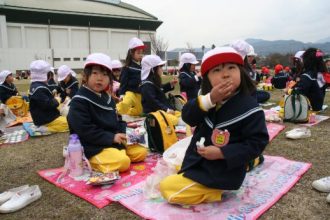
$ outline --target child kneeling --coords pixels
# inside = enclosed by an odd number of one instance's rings
[[[243,59],[239,53],[230,47],[214,48],[205,54],[202,61],[201,72],[203,77],[202,86],[202,94],[196,98],[191,100],[183,107],[182,114],[183,120],[191,126],[196,126],[194,134],[185,155],[181,169],[178,174],[169,176],[162,180],[160,184],[160,190],[163,196],[169,203],[180,204],[197,204],[205,202],[213,202],[221,200],[223,190],[236,190],[240,188],[245,177],[249,162],[261,154],[268,142],[269,138],[266,126],[264,112],[259,106],[257,102],[251,95],[255,90],[255,86],[243,68]],[[205,145],[198,147],[195,144],[203,138],[205,138]]]
[[[116,112],[116,103],[106,91],[107,87],[112,83],[113,79],[110,56],[100,53],[95,53],[88,56],[84,67],[84,80],[85,84],[81,86],[77,93],[71,100],[68,118],[70,133],[74,133],[78,135],[85,152],[86,157],[88,158],[93,169],[105,173],[115,171],[123,172],[129,169],[131,162],[139,162],[144,160],[147,155],[147,149],[139,145],[125,147],[126,139],[126,123],[120,120]]]

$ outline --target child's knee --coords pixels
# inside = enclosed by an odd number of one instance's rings
[[[118,158],[118,170],[119,172],[123,172],[129,169],[131,161],[129,157],[125,155],[126,156],[124,156],[120,158]]]
[[[128,147],[126,151],[128,156],[131,160],[133,162],[139,162],[144,161],[147,156],[148,152],[146,148],[138,145],[135,145]]]

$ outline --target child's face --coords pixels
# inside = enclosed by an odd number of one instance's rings
[[[71,78],[71,74],[69,74],[63,81],[64,83],[68,83],[69,82]]]
[[[115,78],[119,79],[121,73],[121,69],[113,69],[112,72]]]
[[[139,49],[135,50],[132,56],[134,61],[139,62],[141,62],[142,59],[144,54],[144,50],[142,49]]]
[[[157,69],[157,74],[160,76],[164,75],[163,74],[163,66],[158,66]]]
[[[109,85],[110,81],[109,75],[108,74],[106,70],[101,70],[103,69],[99,66],[93,66],[92,69],[91,74],[88,78],[87,83],[86,81],[86,86],[92,90],[99,93],[105,90],[108,85]]]
[[[194,72],[195,70],[196,65],[195,64],[191,64],[190,67],[190,72]]]
[[[226,64],[221,64],[213,68],[209,71],[208,76],[210,82],[213,88],[221,82],[227,81],[229,82],[231,81],[233,86],[233,90],[232,92],[236,91],[240,84],[241,83],[240,72],[239,66],[237,64],[229,63],[224,63]]]
[[[248,56],[248,63],[251,64],[252,64],[253,61],[255,57],[253,56]]]
[[[13,74],[9,74],[6,78],[6,80],[5,80],[8,84],[13,83],[14,79]]]

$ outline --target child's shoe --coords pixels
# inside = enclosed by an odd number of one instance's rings
[[[4,203],[9,200],[12,196],[16,194],[16,193],[26,189],[29,187],[28,185],[24,185],[22,186],[10,189],[2,193],[0,193],[0,205]]]
[[[286,137],[290,139],[298,139],[311,137],[311,132],[308,128],[304,127],[300,127],[302,128],[296,128],[291,130],[287,132],[286,133]]]
[[[315,181],[312,184],[312,186],[319,191],[324,192],[330,192],[330,176],[326,177],[325,177]],[[328,202],[328,198],[330,201],[330,197],[328,194],[327,200]]]

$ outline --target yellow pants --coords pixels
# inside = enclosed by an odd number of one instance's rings
[[[170,203],[174,204],[189,205],[193,205],[202,203],[209,202],[221,201],[222,194],[222,190],[217,189],[209,188],[190,179],[183,176],[183,174],[176,174],[167,177],[160,182],[160,190],[163,197]]]
[[[125,149],[119,150],[116,148],[106,148],[104,149],[98,154],[89,159],[92,168],[103,173],[108,173],[114,171],[124,172],[125,171],[129,169],[131,161],[132,162],[140,162],[144,160],[146,158],[147,154],[147,150],[146,148],[139,145],[129,145],[131,146],[127,146],[126,151]]]
[[[66,117],[62,116],[60,116],[51,122],[45,125],[48,129],[48,131],[53,132],[51,133],[60,132],[65,132],[69,131],[68,123]]]
[[[142,112],[141,94],[130,92],[132,91],[127,91],[124,96],[123,100],[116,105],[116,106],[118,113],[122,115],[139,116],[143,113]]]

